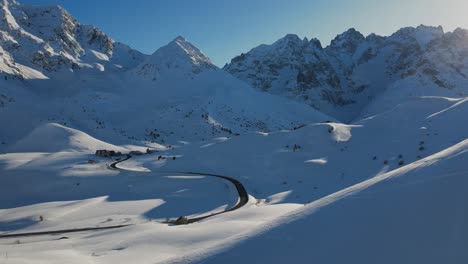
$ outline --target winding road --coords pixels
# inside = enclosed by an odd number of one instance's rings
[[[207,176],[219,178],[228,181],[234,185],[238,193],[239,199],[237,203],[232,207],[220,212],[204,216],[197,217],[193,218],[187,218],[186,221],[188,224],[198,222],[205,219],[219,215],[225,213],[234,211],[242,207],[248,203],[249,197],[247,192],[245,188],[242,183],[232,178],[227,176],[207,173],[189,172],[170,172],[173,173],[177,173],[196,176]],[[56,235],[68,233],[84,232],[89,231],[98,231],[116,229],[130,226],[135,224],[128,224],[124,225],[119,225],[100,227],[92,227],[72,229],[55,230],[38,232],[16,233],[0,234],[0,239],[5,238],[13,238],[33,236],[52,235]],[[116,161],[110,164],[109,167],[115,169],[125,171],[116,165],[133,157],[130,155],[126,155],[126,158],[121,160]],[[178,222],[175,220],[170,220],[161,223],[175,224]]]
[[[248,203],[249,197],[247,192],[245,188],[242,183],[237,180],[227,176],[207,173],[191,172],[169,172],[172,173],[183,174],[197,176],[207,176],[219,178],[230,182],[235,186],[238,193],[239,199],[237,203],[232,207],[220,212],[204,216],[193,218],[188,219],[188,223],[194,223],[214,216],[229,212],[234,211],[242,207]],[[115,162],[109,165],[111,168],[125,171],[117,166],[117,165],[122,162],[126,161],[132,157],[132,156],[128,154],[126,158]],[[162,223],[175,223],[175,221],[170,220]]]

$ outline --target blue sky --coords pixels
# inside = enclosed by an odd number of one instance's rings
[[[387,35],[404,26],[416,26],[420,24],[433,25],[442,25],[445,30],[452,30],[458,27],[468,28],[468,0],[394,0],[390,1],[368,0],[213,0],[52,0],[18,0],[23,3],[34,4],[59,4],[72,13],[81,23],[95,25],[113,38],[145,53],[150,54],[176,37],[182,35],[206,53],[218,66],[222,66],[233,57],[263,43],[269,44],[288,33],[295,33],[301,37],[318,38],[324,46],[328,45],[331,39],[351,27],[355,28],[366,35],[372,33]]]

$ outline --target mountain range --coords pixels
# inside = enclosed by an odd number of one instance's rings
[[[261,45],[235,58],[221,70],[202,51],[180,36],[150,55],[146,55],[114,40],[95,27],[80,24],[70,13],[58,6],[36,6],[24,5],[14,0],[2,0],[0,4],[3,18],[0,22],[0,47],[1,51],[0,78],[0,123],[9,124],[0,130],[0,151],[40,151],[48,148],[48,142],[39,139],[49,132],[54,135],[72,135],[75,129],[117,145],[131,144],[159,148],[163,145],[186,145],[195,142],[207,142],[215,138],[223,140],[248,133],[269,133],[279,131],[293,131],[311,124],[347,123],[352,126],[373,123],[380,124],[387,116],[391,116],[388,122],[404,123],[399,115],[402,109],[420,108],[420,100],[439,102],[442,106],[451,101],[460,108],[466,100],[468,80],[468,30],[460,29],[445,33],[441,27],[420,26],[415,28],[404,28],[385,38],[372,34],[366,37],[353,28],[339,35],[326,48],[316,39],[301,39],[296,35],[290,34],[270,45]],[[446,132],[458,139],[463,139],[463,131]],[[63,143],[55,151],[67,150],[68,143]],[[72,141],[80,136],[64,136]],[[438,133],[446,129],[437,127]],[[334,125],[329,125],[333,135]],[[370,120],[378,116],[377,122]],[[30,143],[35,141],[46,145]]]
[[[2,58],[0,66],[0,104],[3,108],[0,114],[0,122],[11,124],[0,132],[0,148],[13,146],[16,141],[26,136],[35,128],[45,123],[53,122],[79,129],[100,137],[111,138],[120,143],[128,141],[166,144],[179,141],[206,140],[213,137],[232,136],[249,131],[272,131],[297,127],[312,121],[328,120],[327,116],[303,104],[284,98],[257,91],[245,83],[215,66],[206,55],[182,37],[178,37],[151,55],[146,55],[114,41],[99,29],[81,24],[63,8],[56,6],[32,6],[20,4],[14,0],[2,0],[1,4],[0,43]],[[143,115],[146,121],[136,118]]]
[[[353,28],[339,35],[326,48],[316,39],[301,39],[296,35],[290,34],[270,45],[261,45],[232,59],[223,69],[254,89],[305,104],[322,113],[343,122],[352,122],[384,111],[407,99],[423,94],[449,96],[465,94],[464,88],[467,84],[468,30],[460,29],[445,33],[441,27],[420,26],[400,29],[390,36],[384,37],[373,34],[366,37]],[[152,86],[159,87],[165,79],[184,79],[191,80],[207,72],[215,72],[217,76],[224,75],[200,50],[182,37],[177,37],[173,42],[150,55],[146,55],[112,39],[98,28],[80,24],[70,13],[58,6],[32,6],[20,4],[14,0],[3,0],[0,4],[3,18],[0,22],[0,51],[2,55],[0,70],[3,80],[16,80],[27,86],[42,86],[46,83],[58,83],[64,90],[79,87],[84,82],[97,83],[96,79],[105,80],[117,86],[127,86],[139,83],[146,87]],[[278,126],[258,125],[256,129],[270,130],[289,127],[284,123]],[[225,75],[231,86],[246,86]],[[11,96],[3,93],[1,104],[6,105]],[[234,124],[225,124],[225,128],[242,132]],[[310,123],[305,118],[294,123]],[[50,80],[43,83],[36,80]],[[259,120],[249,120],[253,124]]]
[[[407,98],[422,95],[452,95],[466,94],[467,77],[468,31],[460,28],[452,32],[444,33],[442,27],[419,26],[400,29],[390,36],[384,37],[373,34],[366,37],[353,28],[337,36],[328,47],[323,47],[318,39],[301,39],[295,35],[288,35],[271,45],[261,45],[233,59],[224,69],[257,89],[307,103],[313,107],[344,122],[350,122],[386,109],[368,109],[374,100],[382,100],[381,95],[399,90],[397,101],[391,102],[390,107]]]

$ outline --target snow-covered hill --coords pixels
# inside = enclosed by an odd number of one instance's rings
[[[387,38],[372,34],[366,37],[353,28],[335,38],[325,49],[317,39],[307,40],[294,35],[288,35],[271,45],[262,45],[233,59],[224,69],[240,79],[250,84],[258,89],[304,102],[323,112],[333,116],[344,122],[349,122],[358,118],[363,118],[388,109],[402,102],[420,95],[426,95],[454,97],[466,94],[468,67],[467,57],[468,51],[468,30],[460,29],[445,33],[441,27],[420,26],[416,28],[403,28]],[[391,102],[371,111],[366,107],[375,100]],[[390,97],[389,93],[401,86],[407,91],[398,92],[397,97]],[[366,111],[365,116],[359,114]]]
[[[97,140],[82,132],[74,129],[68,128],[58,124],[48,123],[35,129],[28,135],[17,142],[11,147],[9,148],[9,152],[53,152],[70,151],[93,152],[97,149],[111,149],[117,151],[126,151],[126,149]]]

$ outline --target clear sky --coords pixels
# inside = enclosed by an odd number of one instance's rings
[[[365,35],[375,33],[387,36],[403,26],[432,25],[442,25],[447,32],[459,27],[468,28],[468,0],[260,0],[18,0],[23,3],[34,4],[59,4],[69,11],[83,24],[95,25],[113,38],[149,55],[179,35],[183,36],[197,46],[217,64],[221,67],[233,57],[262,43],[269,44],[288,33],[295,33],[301,37],[318,38],[324,46],[328,45],[331,39],[349,28],[354,27]]]

